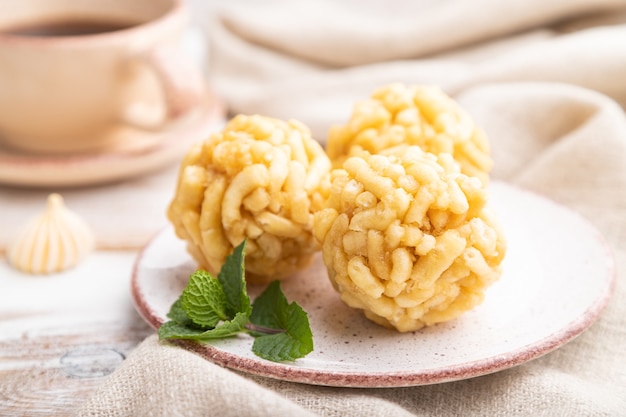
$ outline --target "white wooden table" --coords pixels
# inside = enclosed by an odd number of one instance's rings
[[[102,251],[93,253],[75,268],[62,273],[44,276],[36,276],[19,273],[9,266],[3,255],[0,256],[0,415],[5,417],[14,416],[71,416],[81,404],[146,336],[154,332],[135,311],[129,289],[130,277],[136,250],[124,251]]]

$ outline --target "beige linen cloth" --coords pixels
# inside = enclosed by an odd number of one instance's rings
[[[358,389],[318,387],[250,376],[224,369],[185,350],[159,343],[154,335],[141,344],[83,407],[80,416],[485,416],[626,416],[626,120],[623,109],[626,104],[626,2],[613,0],[423,1],[263,2],[230,5],[211,22],[209,59],[212,81],[233,113],[257,113],[283,118],[297,118],[309,125],[322,143],[330,125],[347,120],[353,103],[388,82],[438,84],[457,99],[488,133],[496,165],[492,177],[539,192],[583,214],[602,232],[615,253],[618,275],[614,296],[598,321],[580,336],[554,352],[517,367],[481,377],[437,385],[391,389]]]

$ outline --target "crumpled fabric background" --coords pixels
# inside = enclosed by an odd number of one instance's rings
[[[367,96],[376,88],[394,81],[422,84],[437,84],[450,94],[457,95],[471,87],[492,82],[544,81],[569,83],[600,91],[626,106],[626,79],[623,75],[626,62],[624,40],[626,36],[626,3],[622,0],[581,0],[565,1],[517,0],[504,3],[495,0],[449,1],[393,1],[382,3],[371,1],[284,1],[274,0],[259,6],[247,4],[223,12],[221,19],[211,24],[211,75],[217,89],[233,113],[260,113],[280,118],[296,118],[306,123],[321,142],[325,139],[329,124],[345,122],[355,99]]]
[[[162,343],[153,335],[138,347],[81,410],[80,416],[197,416],[204,415],[237,416],[618,416],[626,413],[626,139],[626,1],[601,1],[476,0],[363,2],[300,2],[275,0],[261,3],[231,3],[194,16],[196,20],[208,19],[210,49],[208,57],[210,79],[232,113],[257,113],[282,118],[296,118],[309,125],[322,143],[330,125],[348,119],[353,102],[367,96],[374,89],[390,82],[437,84],[457,99],[489,136],[496,165],[491,176],[546,195],[587,217],[603,234],[615,254],[618,274],[614,296],[596,323],[570,343],[538,359],[498,373],[445,384],[394,389],[357,389],[310,386],[255,377],[221,368],[185,350]]]

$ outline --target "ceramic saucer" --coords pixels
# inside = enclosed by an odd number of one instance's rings
[[[191,144],[206,137],[209,133],[223,122],[224,114],[223,105],[213,97],[208,97],[201,106],[169,125],[166,129],[156,132],[140,131],[132,128],[120,127],[111,132],[117,145],[100,152],[60,156],[26,154],[0,147],[0,183],[19,186],[42,187],[58,187],[90,185],[117,181],[155,171],[180,160]]]

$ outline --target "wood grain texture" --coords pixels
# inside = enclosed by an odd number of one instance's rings
[[[76,410],[123,361],[132,350],[146,337],[154,331],[137,316],[132,322],[125,324],[107,324],[103,326],[84,325],[78,328],[72,327],[62,332],[57,329],[56,334],[31,337],[25,336],[16,340],[0,341],[0,415],[5,417],[22,416],[64,416],[73,415]]]
[[[37,276],[21,273],[0,260],[0,417],[25,416],[73,416],[77,409],[123,361],[136,345],[154,331],[140,318],[133,306],[129,289],[131,271],[136,255],[133,251],[98,251],[91,254],[75,268],[56,274]]]

